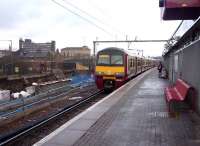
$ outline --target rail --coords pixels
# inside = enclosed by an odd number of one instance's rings
[[[44,102],[49,102],[55,99],[65,96],[71,92],[81,87],[93,85],[94,82],[90,80],[70,85],[65,85],[61,87],[55,88],[57,89],[52,89],[40,94],[34,96],[23,98],[23,97],[12,101],[6,102],[0,104],[0,120],[2,120],[10,118],[16,116],[16,114],[24,112],[29,109],[33,108],[34,106]]]
[[[52,116],[49,117],[43,120],[39,121],[32,126],[29,126],[23,129],[21,129],[11,134],[5,136],[0,139],[1,143],[0,141],[0,146],[5,145],[13,141],[22,136],[39,127],[46,124],[47,123],[52,120],[55,119],[64,114],[69,113],[69,112],[78,108],[95,97],[100,94],[103,93],[103,90],[101,90],[91,95],[86,98],[82,99],[71,105],[67,107],[66,107]]]

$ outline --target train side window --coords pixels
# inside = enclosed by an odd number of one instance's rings
[[[131,63],[130,67],[134,66],[133,65],[132,62],[132,58],[130,59]]]
[[[134,67],[134,59],[132,57],[132,67]]]
[[[138,64],[137,63],[137,56],[135,59],[135,66],[137,69]]]
[[[139,67],[140,65],[140,60],[138,58],[138,62],[137,63]]]
[[[128,65],[130,69],[131,66],[131,59],[128,59]]]
[[[135,67],[135,58],[133,58],[133,67]]]

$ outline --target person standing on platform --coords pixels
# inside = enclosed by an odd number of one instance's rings
[[[160,78],[162,76],[162,72],[163,66],[161,62],[159,62],[158,69],[158,77]]]

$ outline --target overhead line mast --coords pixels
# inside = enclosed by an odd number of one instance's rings
[[[146,42],[144,43],[152,42],[156,42],[154,43],[161,42],[167,42],[170,40],[120,40],[116,41],[93,41],[93,51],[94,55],[93,53],[94,57],[96,53],[96,43],[126,43],[139,42],[137,43],[142,42]]]

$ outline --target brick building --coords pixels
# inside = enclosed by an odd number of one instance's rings
[[[43,58],[48,57],[50,53],[54,53],[55,51],[56,46],[56,42],[54,41],[43,43],[35,43],[30,40],[32,39],[24,39],[26,40],[20,39],[19,42],[19,55],[20,57],[35,58]]]

